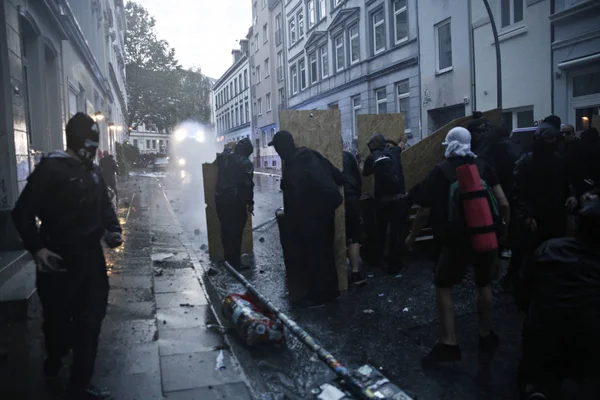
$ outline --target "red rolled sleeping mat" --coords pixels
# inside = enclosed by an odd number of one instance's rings
[[[490,205],[485,191],[482,185],[481,178],[476,164],[467,164],[457,168],[456,170],[467,229],[470,234],[472,246],[475,252],[486,252],[498,249],[498,242],[496,234]]]

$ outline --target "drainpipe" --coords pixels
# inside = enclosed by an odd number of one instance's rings
[[[471,77],[471,108],[472,112],[477,111],[477,104],[476,81],[476,77],[474,39],[474,30],[472,24],[472,1],[470,0],[468,2],[468,16],[469,38],[470,63]]]
[[[489,17],[492,29],[495,44],[496,54],[497,83],[497,108],[502,109],[502,80],[501,59],[500,44],[499,42],[497,29],[494,17],[488,1],[489,0],[483,0],[485,6]]]
[[[554,52],[552,46],[555,39],[555,29],[554,24],[550,21],[550,49],[551,53],[550,56],[551,64],[550,62],[551,68],[550,74],[551,76],[551,114],[554,115],[555,113],[555,88],[554,67],[555,63],[554,58]],[[552,0],[550,3],[550,15],[554,14],[556,8],[555,7],[556,1]],[[568,115],[566,115],[565,118],[568,119]]]
[[[423,139],[423,130],[422,126],[423,116],[423,108],[421,99],[422,93],[421,71],[421,67],[420,50],[421,49],[420,42],[420,36],[419,15],[418,2],[419,1],[415,0],[415,7],[417,18],[416,17],[417,23],[417,38],[418,64],[419,94],[418,98],[419,102],[419,141]]]

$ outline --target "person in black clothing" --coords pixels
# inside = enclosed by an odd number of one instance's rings
[[[555,130],[560,131],[562,123],[561,118],[555,115],[550,115],[543,119],[542,123],[548,124],[548,125],[552,126]]]
[[[113,190],[116,196],[117,194],[116,177],[119,173],[119,169],[117,164],[113,156],[109,154],[109,152],[105,150],[99,164],[100,169],[104,180],[107,186]]]
[[[417,199],[420,208],[415,218],[411,233],[405,241],[409,249],[413,249],[417,237],[433,215],[436,223],[433,227],[435,233],[442,241],[442,250],[436,271],[435,282],[437,299],[442,327],[442,338],[433,348],[430,354],[423,359],[424,362],[458,361],[462,357],[457,342],[454,325],[454,307],[452,297],[452,287],[461,282],[470,264],[474,265],[475,279],[478,290],[477,308],[479,313],[479,339],[480,351],[493,353],[499,344],[499,338],[491,329],[491,319],[493,300],[491,285],[498,251],[477,253],[473,250],[469,235],[457,233],[449,221],[450,186],[456,179],[450,180],[445,171],[455,171],[457,167],[467,164],[476,164],[480,172],[481,178],[491,187],[500,207],[501,214],[506,224],[510,219],[510,211],[508,203],[494,171],[470,150],[470,134],[466,128],[458,127],[450,130],[444,143],[446,147],[446,160],[434,167],[422,185],[421,192]]]
[[[600,247],[600,199],[596,196],[588,196],[579,213],[580,226],[576,237],[555,238],[545,242],[535,252],[534,261],[524,274],[530,295],[527,317],[523,329],[522,357],[519,370],[520,389],[524,392],[526,399],[552,399],[559,398],[560,389],[565,379],[569,378],[583,383],[587,380],[596,386],[596,394],[588,397],[578,394],[577,399],[597,399],[599,394],[600,368],[598,361],[600,354],[600,292]]]
[[[293,279],[302,279],[307,292],[305,298],[293,301],[296,306],[313,308],[321,306],[326,302],[334,300],[339,296],[338,281],[333,243],[335,230],[335,210],[344,202],[339,187],[344,183],[343,174],[318,152],[304,147],[296,147],[293,136],[288,131],[278,131],[269,145],[274,147],[284,163],[281,187],[283,194],[285,228],[283,232],[286,251],[290,256],[286,257],[286,262],[294,263],[290,270],[305,272]]]
[[[121,228],[108,198],[107,189],[98,166],[93,164],[99,140],[98,126],[92,118],[82,113],[77,113],[66,126],[67,152],[54,152],[43,158],[31,175],[12,212],[13,220],[27,250],[34,255],[37,266],[37,287],[43,310],[43,328],[47,357],[44,364],[44,371],[49,382],[57,383],[56,379],[62,367],[62,359],[72,348],[73,356],[68,392],[68,399],[111,399],[111,394],[89,384],[93,374],[101,324],[106,312],[109,287],[101,240],[103,236],[108,246],[115,247],[122,243]],[[42,222],[39,230],[36,223],[36,216]]]
[[[369,139],[368,146],[371,153],[365,161],[363,171],[365,177],[374,175],[374,195],[376,220],[378,235],[377,242],[379,247],[374,258],[375,263],[381,265],[384,257],[386,239],[389,239],[388,250],[388,259],[387,272],[394,275],[401,269],[402,263],[401,257],[404,243],[403,233],[407,215],[407,205],[405,197],[405,186],[401,160],[402,149],[396,145],[386,148],[387,140],[382,134],[375,134]],[[389,226],[389,238],[387,236]]]
[[[350,283],[356,285],[364,283],[365,279],[360,270],[360,252],[361,226],[361,207],[360,203],[362,182],[360,171],[356,158],[350,152],[344,151],[343,156],[344,195],[345,215],[346,238],[348,249],[348,257],[350,261],[352,269]]]
[[[253,196],[254,183],[253,179],[254,169],[249,157],[253,152],[253,147],[249,138],[244,138],[237,143],[233,152],[225,150],[217,156],[218,174],[215,197],[217,213],[221,226],[221,237],[225,260],[237,269],[241,268],[241,249],[243,234],[249,213],[253,212],[254,203]]]

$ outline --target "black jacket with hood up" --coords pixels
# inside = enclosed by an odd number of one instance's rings
[[[65,152],[52,152],[41,161],[28,178],[28,182],[20,195],[12,212],[13,221],[28,251],[34,253],[43,248],[67,251],[82,246],[92,245],[99,242],[105,232],[121,232],[121,227],[107,194],[107,189],[98,165],[93,165],[91,169]],[[39,230],[36,223],[36,216],[42,222]]]
[[[248,138],[244,138],[237,144],[233,153],[226,151],[217,155],[217,162],[219,169],[216,191],[217,199],[228,201],[240,201],[250,206],[254,205],[253,195],[254,181],[253,182],[254,167],[249,157],[253,152],[253,146]]]

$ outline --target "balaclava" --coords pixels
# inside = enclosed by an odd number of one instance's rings
[[[249,138],[244,138],[238,142],[235,148],[234,153],[240,155],[244,157],[248,157],[252,154],[254,149],[251,142]]]
[[[382,150],[386,148],[387,143],[386,139],[384,135],[378,133],[371,136],[368,142],[367,143],[368,147],[371,152],[371,153],[378,150]]]
[[[287,161],[292,158],[296,151],[296,147],[293,136],[290,132],[286,131],[278,131],[274,136],[272,141],[267,145],[273,146],[283,161]]]
[[[539,126],[534,135],[534,155],[539,156],[546,156],[554,154],[557,148],[558,144],[557,140],[561,137],[560,129],[556,128],[553,124],[546,122],[542,122]],[[557,139],[553,141],[552,139]]]
[[[84,164],[89,167],[93,166],[93,161],[96,155],[99,144],[99,129],[97,123],[89,116],[83,113],[79,112],[70,119],[67,124],[66,131],[67,147],[76,153]]]

